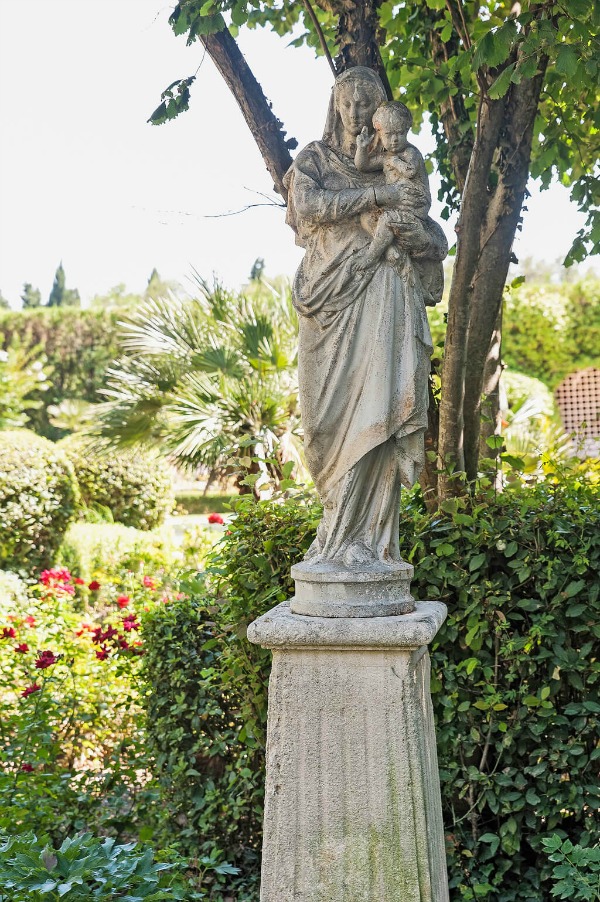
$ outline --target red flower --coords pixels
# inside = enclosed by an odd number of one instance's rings
[[[208,524],[215,524],[224,525],[224,518],[220,514],[216,513],[211,513],[208,517]]]
[[[78,637],[82,636],[85,632],[91,631],[92,629],[91,625],[86,623],[82,623],[80,629],[75,633]]]
[[[41,690],[42,687],[36,683],[33,683],[24,690],[21,694],[22,698],[26,698],[30,695]]]
[[[51,666],[56,663],[60,659],[52,651],[48,650],[39,652],[38,656],[35,662],[35,667],[41,670],[45,669]]]
[[[88,588],[92,591],[98,591],[101,587],[99,583],[95,579],[88,584]]]
[[[129,596],[125,595],[119,595],[116,600],[117,605],[122,609],[128,606],[131,600]]]
[[[12,627],[4,627],[1,634],[0,638],[5,639],[12,638],[16,638],[16,630]]]
[[[29,651],[29,647],[26,643],[22,643],[15,647],[15,652],[22,653],[26,653]]]
[[[152,577],[145,575],[142,580],[143,585],[147,588],[153,590],[156,588],[156,582]]]
[[[29,773],[33,771],[34,770],[33,766],[29,763],[23,763],[19,769],[23,772]]]
[[[77,585],[85,585],[85,580],[82,579],[78,577],[77,577],[73,579],[74,584]]]
[[[102,627],[96,627],[92,632],[92,640],[94,644],[99,644],[102,640],[103,636],[103,632]]]
[[[110,624],[102,635],[100,640],[103,642],[107,641],[111,641],[118,636],[118,630]]]
[[[23,623],[33,628],[36,624],[36,620],[34,616],[30,615],[29,615],[24,618]]]
[[[139,624],[136,619],[136,614],[131,614],[124,618],[122,622],[123,624],[123,629],[126,631],[139,630]]]
[[[130,644],[128,643],[126,639],[122,638],[119,641],[119,647],[125,650],[129,649],[130,648]]]
[[[103,645],[100,649],[95,651],[96,657],[100,660],[104,660],[109,657],[110,651],[107,647]]]

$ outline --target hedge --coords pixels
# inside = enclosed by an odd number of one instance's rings
[[[106,310],[102,308],[80,309],[55,307],[0,313],[0,349],[7,349],[14,336],[24,348],[41,347],[48,364],[49,388],[39,394],[40,408],[30,413],[32,429],[55,441],[65,433],[48,422],[47,407],[56,405],[66,398],[79,398],[89,402],[102,401],[97,391],[104,385],[106,369],[119,353],[118,320],[123,314],[116,309]]]
[[[555,834],[586,847],[597,829],[594,774],[600,754],[592,732],[600,707],[594,700],[600,668],[594,651],[599,635],[600,504],[598,488],[572,478],[568,485],[545,484],[467,503],[455,499],[434,517],[424,512],[416,496],[401,512],[402,554],[416,566],[413,590],[418,598],[439,598],[449,605],[449,618],[432,648],[432,691],[436,720],[452,901],[545,902],[551,897],[552,866],[541,842]],[[313,536],[319,509],[309,502],[255,502],[248,497],[239,500],[223,547],[213,557],[211,587],[191,578],[184,585],[188,598],[150,614],[145,624],[147,686],[155,690],[148,707],[149,736],[164,794],[163,829],[188,853],[201,854],[212,844],[220,855],[243,869],[237,884],[228,886],[239,902],[257,897],[269,653],[246,642],[246,624],[291,593],[290,565],[300,558]]]
[[[173,509],[174,501],[171,472],[166,463],[155,455],[139,450],[110,451],[99,453],[90,448],[82,437],[74,435],[61,440],[58,445],[72,462],[83,502],[87,507],[108,509],[115,521],[134,528],[149,530],[159,526]]]
[[[28,430],[0,430],[0,520],[2,527],[0,534],[0,568],[28,575],[51,566],[66,529],[75,515],[79,501],[79,493],[71,462],[52,443]]]

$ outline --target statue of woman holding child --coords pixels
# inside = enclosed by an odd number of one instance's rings
[[[323,139],[309,144],[299,154],[286,176],[289,191],[288,218],[305,253],[294,282],[294,303],[299,314],[299,377],[307,462],[325,511],[305,563],[312,569],[380,570],[401,564],[398,542],[400,485],[413,486],[423,468],[431,342],[425,306],[440,300],[443,281],[441,263],[447,253],[447,242],[440,227],[429,218],[430,195],[422,156],[406,139],[412,120],[404,104],[388,102],[380,78],[370,69],[355,66],[335,78]]]

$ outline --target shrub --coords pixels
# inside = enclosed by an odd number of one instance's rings
[[[140,451],[113,451],[100,453],[91,449],[81,437],[71,436],[59,442],[59,446],[69,458],[73,464],[84,504],[91,508],[105,508],[110,511],[114,520],[127,526],[148,530],[160,525],[173,507],[172,478],[168,466],[158,457]]]
[[[33,831],[50,834],[59,843],[71,832],[87,828],[129,837],[149,821],[148,812],[155,795],[149,771],[136,683],[140,663],[138,637],[140,610],[160,601],[162,593],[146,587],[140,579],[115,586],[95,588],[92,593],[98,597],[94,611],[87,611],[84,618],[74,610],[78,597],[80,607],[89,590],[62,567],[42,572],[38,583],[25,592],[18,586],[9,594],[0,593],[0,696],[2,700],[2,729],[0,735],[0,833]]]
[[[48,441],[26,430],[0,431],[0,519],[2,526],[0,537],[0,567],[16,571],[25,575],[50,566],[69,523],[75,515],[79,497],[72,465],[63,453]]]
[[[48,389],[33,396],[42,404],[30,414],[33,430],[53,440],[63,436],[65,431],[50,425],[47,406],[60,404],[64,398],[76,398],[91,402],[99,401],[98,390],[104,385],[106,370],[119,353],[117,325],[120,314],[117,309],[77,309],[60,307],[44,308],[0,313],[0,345],[5,349],[16,339],[25,350],[42,347],[50,372]]]
[[[124,574],[129,571],[135,576],[154,575],[171,567],[175,559],[175,552],[170,531],[165,528],[151,531],[143,531],[119,524],[78,522],[71,524],[66,533],[57,555],[57,562],[83,578],[87,582],[94,578],[103,583],[122,580]]]
[[[600,562],[600,508],[597,489],[574,476],[564,485],[547,484],[472,501],[452,500],[436,515],[426,514],[414,494],[402,511],[401,528],[403,555],[416,567],[412,590],[418,598],[437,598],[449,604],[449,618],[432,647],[432,693],[436,718],[452,901],[484,898],[489,902],[546,902],[551,888],[551,868],[543,851],[542,840],[556,834],[575,843],[586,843],[593,830],[594,761],[598,759],[591,727],[600,707],[593,699],[600,667],[593,651],[599,637],[597,572]],[[169,795],[171,824],[190,812],[206,836],[216,837],[222,855],[241,864],[239,836],[251,851],[242,872],[247,899],[256,898],[257,867],[269,652],[250,645],[244,635],[249,621],[292,593],[290,566],[302,556],[314,533],[318,508],[295,501],[280,504],[243,498],[235,503],[236,516],[211,565],[213,586],[190,580],[187,589],[195,599],[173,622],[164,620],[176,611],[157,611],[147,640],[146,679],[161,686],[161,717],[150,716],[149,731],[162,780],[177,784],[177,796]],[[215,758],[225,755],[220,778],[193,764],[194,755],[216,767]],[[221,821],[232,812],[243,827],[231,841]],[[223,796],[220,808],[207,799],[214,786]],[[194,660],[198,659],[205,684],[194,683]],[[225,701],[231,732],[220,733]],[[171,778],[175,765],[188,774],[188,782]],[[190,851],[195,838],[186,821]],[[155,669],[167,658],[158,683]],[[168,671],[185,675],[180,677],[169,681]]]
[[[136,844],[116,845],[113,838],[97,839],[88,834],[65,839],[58,850],[53,848],[47,837],[40,840],[32,833],[6,837],[0,844],[0,902],[54,902],[57,898],[69,902],[106,901],[125,897],[130,902],[185,899],[181,888],[173,886],[175,878],[170,873],[172,865],[155,862],[152,851]]]
[[[191,577],[180,585],[186,596],[150,613],[143,619],[144,656],[143,673],[148,691],[146,695],[148,742],[154,756],[161,787],[163,822],[162,842],[175,843],[184,854],[203,855],[209,850],[241,869],[240,878],[223,877],[220,885],[239,902],[254,902],[258,896],[264,767],[264,727],[266,719],[266,684],[271,654],[245,641],[245,627],[256,616],[289,596],[292,586],[288,565],[305,553],[315,528],[314,510],[292,501],[281,505],[237,501],[235,505],[237,515],[228,526],[230,532],[212,558],[212,578],[222,582],[223,592],[218,598],[203,588],[202,577]],[[222,896],[209,895],[216,902]]]

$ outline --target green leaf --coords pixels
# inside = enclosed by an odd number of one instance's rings
[[[566,43],[560,46],[556,59],[555,68],[557,72],[568,77],[574,76],[577,71],[578,65],[578,56],[574,48]]]
[[[473,572],[478,569],[484,565],[487,559],[487,553],[479,553],[471,558],[469,562],[469,571]]]
[[[512,63],[504,69],[500,75],[493,83],[488,90],[489,97],[494,100],[501,98],[506,94],[511,84],[511,80],[516,64]]]

